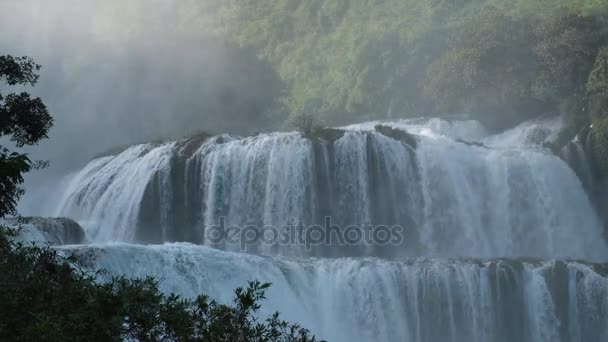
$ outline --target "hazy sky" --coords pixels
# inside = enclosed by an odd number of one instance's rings
[[[50,138],[31,151],[34,158],[51,159],[51,168],[28,178],[30,187],[80,167],[93,155],[113,147],[170,137],[179,137],[200,130],[215,132],[233,131],[239,133],[259,130],[264,125],[259,118],[277,91],[276,74],[250,51],[243,51],[216,32],[210,32],[208,22],[213,19],[216,1],[128,0],[0,0],[0,54],[25,55],[32,57],[43,67],[39,84],[28,91],[43,98],[56,122],[50,134]],[[0,93],[19,90],[0,85]]]
[[[216,33],[210,33],[203,23],[212,16],[211,12],[198,13],[192,9],[207,9],[203,6],[190,6],[188,1],[154,0],[137,1],[29,0],[0,0],[0,54],[29,55],[43,66],[40,82],[31,92],[43,98],[55,120],[55,126],[51,132],[51,139],[44,142],[39,150],[45,158],[82,162],[82,159],[114,146],[168,137],[177,137],[199,130],[218,132],[234,130],[240,132],[258,129],[257,117],[251,114],[251,128],[241,122],[248,117],[244,112],[237,122],[220,111],[227,106],[232,106],[232,112],[253,107],[252,111],[260,110],[268,103],[268,95],[260,82],[274,83],[271,69],[260,72],[265,65],[250,51],[243,52]]]

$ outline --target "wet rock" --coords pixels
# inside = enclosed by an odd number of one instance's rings
[[[393,139],[398,140],[403,142],[409,146],[414,149],[417,147],[417,141],[415,136],[403,130],[398,129],[387,126],[381,125],[377,125],[373,128],[379,133]]]

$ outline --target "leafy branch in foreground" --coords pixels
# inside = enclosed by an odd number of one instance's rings
[[[34,145],[47,137],[47,133],[53,124],[53,120],[44,104],[40,98],[32,98],[28,93],[23,92],[19,93],[11,93],[5,96],[0,93],[0,137],[6,136],[17,147],[22,147],[26,145]],[[24,192],[22,187],[24,174],[32,170],[46,166],[45,162],[32,162],[25,153],[11,152],[0,144],[0,217],[7,215],[15,215],[17,202]],[[41,68],[30,57],[0,56],[0,84],[5,83],[10,86],[19,85],[29,85],[34,86],[37,82],[39,77],[37,72]]]
[[[308,331],[296,324],[291,324],[280,319],[278,312],[263,321],[258,318],[259,302],[265,298],[265,292],[271,284],[250,281],[247,288],[237,288],[232,304],[220,304],[203,294],[194,299],[186,299],[174,294],[167,295],[160,291],[157,281],[153,278],[131,280],[124,277],[115,277],[103,284],[96,281],[97,274],[92,274],[80,266],[76,257],[63,255],[53,248],[29,245],[12,241],[14,231],[7,228],[0,228],[0,340],[25,341],[75,341],[92,340],[115,341],[121,340],[154,341],[307,342],[317,341]]]

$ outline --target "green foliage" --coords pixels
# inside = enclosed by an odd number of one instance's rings
[[[7,149],[0,146],[0,217],[11,214],[15,214],[15,209],[17,205],[17,201],[24,191],[21,187],[24,181],[23,173],[29,172],[32,168],[32,164],[27,156],[23,154],[14,153],[10,153]]]
[[[591,144],[592,158],[594,165],[599,177],[604,178],[608,177],[608,117],[594,119],[593,126],[591,133]]]
[[[605,117],[608,117],[608,95],[591,95],[589,99],[589,114],[590,119],[597,119]]]
[[[171,6],[159,0],[152,1],[162,10],[141,18],[142,22],[130,20],[150,1],[134,0],[127,4],[114,0],[108,0],[95,5],[99,13],[93,26],[95,34],[106,37],[124,50],[129,43],[161,29],[159,13],[164,13],[172,23],[170,32],[163,32],[159,37],[194,37],[180,56],[193,55],[205,59],[205,50],[219,48],[208,41],[208,34],[219,35],[221,41],[232,40],[241,45],[224,63],[235,67],[222,70],[222,77],[213,77],[214,67],[204,73],[206,79],[222,80],[208,96],[220,103],[209,108],[187,100],[205,93],[208,89],[197,86],[199,78],[195,77],[176,92],[184,104],[177,112],[189,113],[184,121],[193,122],[205,112],[232,122],[217,130],[231,129],[243,134],[275,127],[294,113],[313,112],[330,125],[362,120],[424,115],[455,111],[475,112],[478,117],[490,116],[505,117],[505,123],[529,118],[541,102],[547,112],[559,107],[560,101],[569,95],[584,96],[584,86],[598,47],[605,45],[607,0],[352,0],[263,0],[207,1],[185,0]],[[163,64],[175,57],[175,46],[168,45],[163,49],[152,51],[137,47],[156,64]],[[65,70],[85,71],[121,64],[117,61],[103,65],[88,65],[86,54],[67,63]],[[133,95],[124,99],[130,112],[151,111]],[[149,74],[145,61],[137,60],[123,72],[132,74]],[[169,82],[180,76],[178,68],[158,77]],[[192,64],[197,61],[186,58],[178,64]],[[496,107],[509,107],[496,114],[491,114]],[[111,112],[121,111],[120,105],[107,110]],[[151,91],[148,81],[142,93]],[[125,89],[135,85],[123,83]]]
[[[586,85],[587,92],[589,96],[589,110],[591,119],[595,121],[601,121],[608,117],[608,47],[602,47],[599,51]]]
[[[26,145],[33,145],[46,138],[53,121],[46,108],[40,98],[31,98],[29,94],[23,92],[19,94],[10,93],[5,97],[0,93],[0,136],[10,136],[10,140],[18,147]],[[0,218],[15,213],[17,201],[23,193],[21,186],[23,182],[23,174],[43,164],[33,164],[26,155],[15,152],[11,152],[6,148],[0,145]],[[41,68],[33,60],[27,57],[0,56],[0,80],[10,85],[35,85],[38,79],[36,72]]]
[[[284,101],[288,113],[314,112],[331,124],[373,118],[386,118],[442,112],[470,112],[487,121],[503,121],[506,126],[557,107],[562,99],[573,94],[584,98],[584,86],[599,45],[606,41],[606,19],[607,1],[534,0],[530,1],[467,0],[451,1],[378,0],[332,1],[303,0],[299,1],[241,0],[232,2],[219,10],[222,15],[218,25],[243,45],[254,47],[262,57],[270,61],[290,87]]]
[[[583,96],[585,92],[585,86],[599,48],[607,38],[606,33],[602,28],[607,22],[605,17],[601,15],[584,16],[577,13],[567,13],[565,14],[541,19],[536,25],[535,31],[537,38],[535,50],[543,66],[540,72],[548,88],[547,95],[556,100],[570,95]]]
[[[503,12],[492,6],[487,6],[482,9],[479,15],[463,21],[456,26],[449,43],[448,50],[428,67],[425,89],[426,96],[434,98],[440,112],[465,112],[482,114],[478,118],[484,121],[506,121],[497,126],[510,126],[522,118],[514,113],[525,111],[527,106],[534,103],[530,100],[534,83],[534,70],[539,66],[532,50],[532,41],[528,36],[533,27],[528,19],[517,22]],[[512,116],[511,123],[506,116]],[[536,110],[536,106],[531,106]]]
[[[39,78],[39,76],[35,73],[41,69],[40,65],[36,64],[30,57],[14,57],[9,55],[7,56],[0,56],[0,80],[4,80],[8,85],[26,84],[35,85]]]
[[[594,63],[593,68],[589,76],[586,86],[587,91],[590,95],[599,96],[608,96],[608,47],[604,47],[599,50],[596,58]]]
[[[47,137],[47,133],[52,125],[52,119],[40,98],[36,98],[32,99],[29,94],[23,92],[19,94],[9,94],[5,97],[0,93],[0,135],[10,135],[13,142],[19,147],[26,145],[32,145]],[[16,58],[11,56],[0,56],[0,80],[5,81],[9,85],[35,85],[39,77],[36,73],[41,67],[34,63],[32,59],[25,57]]]
[[[167,11],[174,29],[160,36],[183,37],[185,31],[194,36],[198,46],[217,46],[208,42],[210,33],[219,35],[221,41],[230,39],[241,45],[225,63],[237,72],[217,77],[205,73],[205,77],[222,81],[209,97],[220,102],[212,108],[187,103],[189,98],[199,96],[206,91],[197,86],[196,80],[179,89],[178,94],[184,94],[184,113],[191,112],[185,121],[196,121],[202,111],[232,122],[217,130],[231,129],[243,134],[275,127],[295,113],[315,113],[329,125],[363,120],[435,114],[439,112],[470,112],[487,121],[499,119],[511,124],[530,117],[535,110],[550,111],[559,107],[562,100],[570,95],[585,96],[585,84],[599,47],[606,44],[607,0],[334,0],[265,0],[205,1],[183,0]],[[151,15],[142,23],[130,20],[148,2],[135,0],[125,4],[116,0],[99,3],[100,18],[111,18],[119,23],[95,22],[95,32],[125,46],[158,29],[161,18]],[[108,66],[71,62],[65,69],[105,68]],[[124,73],[136,72],[147,74],[145,64],[138,61]],[[133,112],[145,112],[155,108],[142,108],[134,103],[127,106]],[[178,55],[205,56],[205,52],[191,49]],[[159,78],[171,81],[179,70],[172,70]],[[169,57],[160,59],[161,64],[175,56],[175,49],[168,44]],[[148,57],[164,53],[156,51],[143,50]],[[77,60],[88,61],[87,55]],[[121,111],[118,106],[108,111]],[[159,7],[168,6],[155,1]],[[182,64],[193,62],[186,58]]]
[[[490,0],[486,2],[491,4],[504,11],[515,18],[526,17],[551,17],[566,13],[580,13],[584,15],[592,14],[603,9],[608,5],[608,1],[604,0],[514,0],[510,1],[498,0]]]
[[[19,94],[10,94],[3,98],[0,94],[0,100],[4,101],[0,108],[0,135],[12,135],[11,140],[19,147],[35,144],[42,139],[47,138],[47,133],[52,125],[52,119],[48,113],[46,107],[39,98],[32,99],[29,94],[23,92]]]
[[[301,113],[290,116],[287,123],[290,128],[294,129],[302,134],[306,137],[310,138],[312,137],[323,128],[319,123],[317,118],[313,115],[309,113]]]
[[[315,112],[331,123],[341,120],[391,116],[403,111],[404,106],[413,110],[425,105],[420,96],[421,86],[415,82],[424,76],[424,68],[420,67],[430,55],[440,47],[443,35],[441,17],[451,11],[461,14],[463,10],[447,2],[434,3],[409,0],[371,1],[273,1],[260,1],[245,0],[234,2],[223,11],[222,22],[228,32],[243,44],[254,46],[263,57],[271,61],[291,87],[285,102],[289,112]]]
[[[157,281],[152,278],[130,280],[123,277],[116,277],[105,283],[96,283],[96,274],[90,274],[81,268],[75,256],[63,256],[50,247],[36,247],[13,242],[10,229],[0,228],[0,341],[112,341],[125,340],[148,341],[200,341],[311,342],[317,340],[307,330],[281,320],[277,313],[264,320],[258,318],[259,303],[270,285],[250,281],[248,288],[237,288],[232,304],[220,304],[203,295],[191,300],[173,294],[165,295],[159,290]]]

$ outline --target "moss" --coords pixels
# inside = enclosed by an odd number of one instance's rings
[[[590,117],[592,118],[593,126],[591,133],[591,150],[593,165],[598,177],[604,179],[608,179],[608,47],[603,47],[599,52],[586,86],[590,96],[589,103]]]
[[[594,95],[590,96],[589,105],[590,114],[591,118],[598,119],[605,117],[608,117],[608,95]]]
[[[596,172],[599,177],[603,179],[608,178],[608,116],[603,118],[598,118],[594,120],[593,127],[591,131],[591,148],[593,164]]]
[[[597,56],[592,70],[590,74],[586,85],[587,91],[590,95],[608,95],[608,47],[602,47]]]

